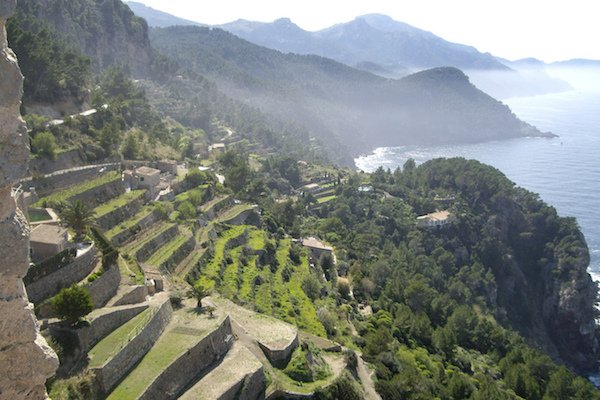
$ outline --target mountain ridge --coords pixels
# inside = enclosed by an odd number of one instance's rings
[[[308,125],[310,130],[340,140],[348,145],[354,154],[367,148],[386,145],[423,144],[484,141],[503,138],[542,134],[534,128],[518,120],[507,107],[474,87],[463,73],[454,68],[442,68],[399,80],[387,79],[351,68],[344,64],[315,55],[285,54],[253,44],[222,30],[187,26],[188,27],[151,28],[151,40],[158,50],[173,58],[181,65],[192,66],[194,71],[211,79],[228,95],[245,101],[269,114]]]

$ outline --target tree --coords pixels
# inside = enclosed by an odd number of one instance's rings
[[[76,240],[80,239],[90,226],[94,224],[95,220],[95,212],[87,204],[80,200],[76,200],[71,203],[66,203],[60,214],[62,221],[68,226],[74,229],[76,233]]]
[[[93,304],[91,296],[88,290],[75,284],[74,284],[69,288],[64,288],[56,295],[52,301],[53,308],[60,318],[67,321],[73,325],[86,315],[93,310]]]
[[[52,133],[48,131],[44,131],[37,134],[32,140],[31,144],[36,154],[45,155],[54,160],[56,154],[57,146],[56,139]]]
[[[190,201],[184,201],[179,205],[177,209],[180,213],[180,217],[185,220],[194,218],[196,215],[196,210],[195,208]]]
[[[139,147],[138,140],[134,134],[130,133],[127,137],[124,144],[122,152],[124,158],[126,159],[133,160],[137,158],[139,151]]]
[[[308,297],[313,301],[319,298],[320,294],[321,286],[318,280],[313,274],[306,276],[303,280],[301,285],[303,290]]]
[[[197,281],[193,286],[188,293],[188,297],[193,298],[197,300],[197,308],[202,308],[202,299],[205,297],[210,295],[211,291],[211,289],[205,286],[201,281]]]

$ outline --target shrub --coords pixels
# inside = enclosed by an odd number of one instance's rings
[[[314,301],[320,296],[320,292],[321,286],[317,278],[313,275],[309,275],[304,278],[302,282],[302,289],[310,299]]]
[[[54,160],[58,146],[56,140],[56,139],[52,133],[48,131],[44,131],[37,134],[32,140],[31,144],[33,149],[36,154],[45,155]]]
[[[74,284],[69,288],[62,289],[53,299],[52,304],[54,309],[59,317],[60,318],[72,324],[76,323],[84,316],[93,310],[93,304],[92,299],[88,290],[75,284]]]

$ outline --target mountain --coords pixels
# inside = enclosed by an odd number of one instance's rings
[[[580,59],[573,59],[551,63],[550,66],[555,67],[593,67],[597,68],[600,67],[600,60]]]
[[[145,20],[137,16],[124,4],[117,0],[107,0],[103,1],[89,0],[72,1],[66,0],[20,0],[17,5],[17,13],[47,24],[60,34],[63,40],[70,45],[77,47],[85,54],[90,57],[96,70],[103,70],[114,64],[126,66],[135,74],[139,76],[146,76],[150,74],[156,59],[151,48],[148,38],[148,26]]]
[[[497,61],[492,55],[480,53],[473,47],[449,42],[433,34],[401,22],[396,21],[385,15],[371,14],[358,17],[352,21],[340,24],[315,32],[304,31],[288,19],[280,19],[270,23],[260,23],[241,20],[218,26],[256,44],[282,51],[303,54],[315,54],[334,59],[349,65],[355,65],[366,61],[375,63],[387,68],[398,66],[421,69],[443,66],[452,66],[463,69],[507,70],[506,66]]]
[[[306,127],[316,136],[333,143],[344,143],[352,154],[358,154],[379,146],[473,142],[542,134],[534,128],[516,118],[509,108],[474,87],[461,71],[450,67],[427,70],[399,80],[386,79],[319,56],[309,55],[285,54],[252,44],[222,30],[187,26],[188,27],[152,28],[150,34],[153,46],[182,65],[216,82],[219,88],[228,95],[260,109],[264,112]]]
[[[149,25],[153,27],[164,27],[180,25],[193,25],[202,26],[202,24],[174,16],[147,6],[145,4],[133,1],[127,1],[126,4],[136,15],[146,20]]]

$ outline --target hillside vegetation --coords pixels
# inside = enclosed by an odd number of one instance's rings
[[[390,80],[357,70],[326,58],[308,55],[284,54],[251,44],[219,29],[182,26],[151,30],[151,41],[160,51],[177,61],[183,68],[201,74],[214,81],[223,92],[284,120],[308,127],[312,135],[323,140],[329,147],[346,148],[352,155],[373,147],[406,144],[435,144],[465,142],[478,142],[503,138],[542,135],[535,128],[517,119],[507,107],[475,88],[463,73],[453,68],[440,68],[413,75],[401,80]]]

